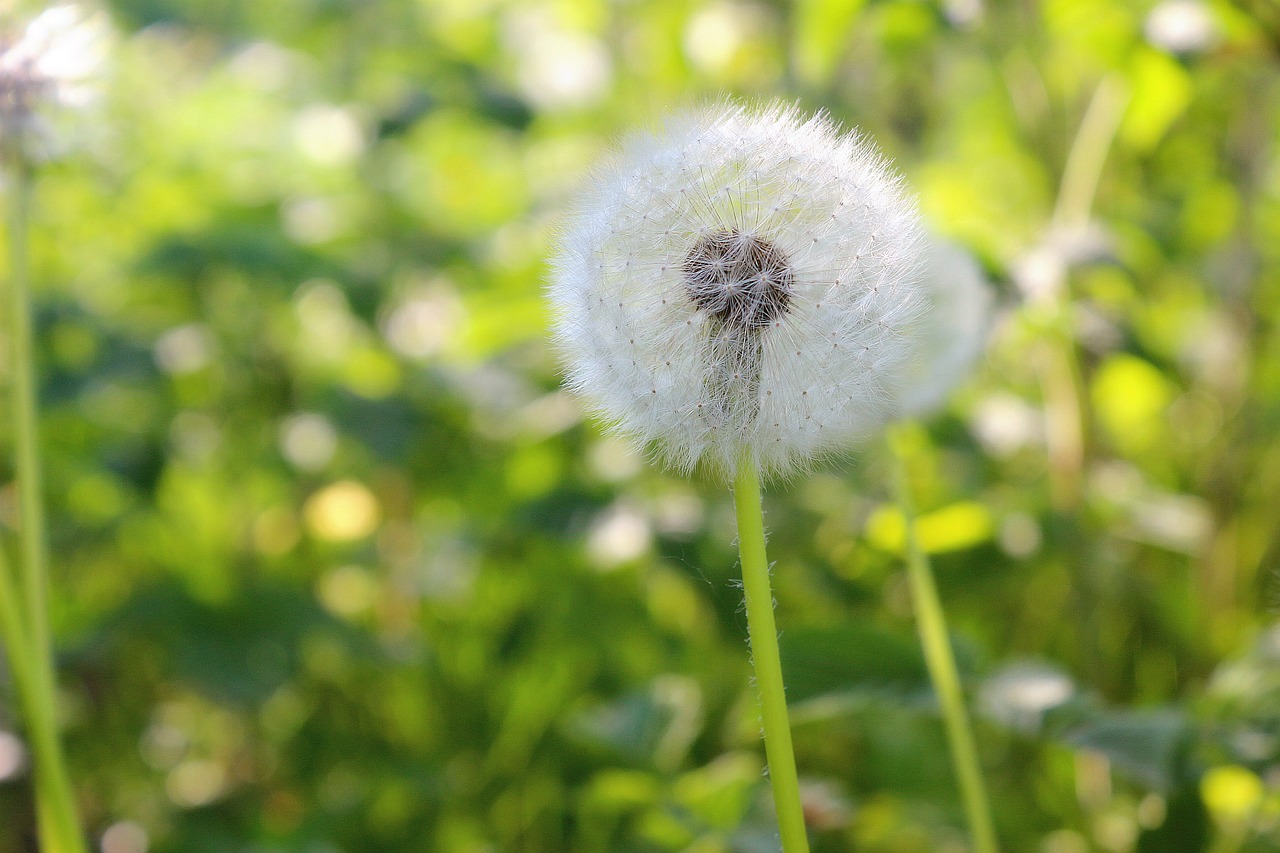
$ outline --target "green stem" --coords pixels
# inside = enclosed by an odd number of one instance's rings
[[[1091,100],[1068,154],[1053,215],[1054,226],[1077,228],[1087,225],[1106,159],[1130,96],[1120,75],[1111,75],[1100,82]]]
[[[897,491],[905,522],[907,563],[909,582],[927,667],[940,705],[955,771],[957,775],[974,848],[977,853],[995,853],[998,849],[976,747],[947,630],[943,611],[929,561],[918,540],[915,523],[915,514],[909,491],[904,454],[900,441],[891,441],[895,462]]]
[[[1090,682],[1108,694],[1112,682],[1110,661],[1100,642],[1101,626],[1111,609],[1105,565],[1090,554],[1088,520],[1084,504],[1084,476],[1091,457],[1090,419],[1088,415],[1088,390],[1077,348],[1075,323],[1068,283],[1064,278],[1046,309],[1051,333],[1045,336],[1043,362],[1040,370],[1046,420],[1050,499],[1076,563],[1076,602],[1083,666]],[[1049,230],[1081,230],[1088,225],[1106,162],[1131,95],[1121,77],[1113,74],[1101,80],[1094,92],[1069,150]]]
[[[1069,513],[1078,508],[1088,439],[1084,384],[1076,351],[1069,292],[1063,281],[1052,304],[1053,333],[1048,342],[1049,350],[1042,376],[1048,427],[1051,496],[1056,508]],[[1121,78],[1114,75],[1102,79],[1096,89],[1069,150],[1050,226],[1051,230],[1078,229],[1087,227],[1106,160],[1130,96]]]
[[[17,698],[26,726],[36,766],[35,779],[38,820],[44,847],[50,853],[82,853],[85,849],[81,839],[69,781],[62,758],[55,717],[41,688],[20,608],[17,590],[11,578],[9,566],[0,551],[0,638],[6,647]]]
[[[31,180],[25,165],[18,164],[12,170],[9,227],[9,246],[11,270],[9,316],[13,358],[12,402],[20,525],[21,585],[32,653],[43,658],[51,647],[48,614],[47,573],[41,475],[38,448],[38,408],[35,389],[34,351],[28,277],[27,228]],[[52,666],[41,663],[41,670],[51,670]]]
[[[759,480],[753,463],[745,458],[740,464],[733,488],[737,517],[738,533],[750,644],[762,718],[766,755],[784,853],[808,853],[808,845],[787,711],[766,550]]]
[[[12,157],[10,174],[9,235],[10,272],[9,328],[12,345],[12,375],[11,388],[20,526],[21,596],[24,613],[25,642],[16,648],[10,643],[11,657],[20,655],[26,664],[19,690],[36,759],[36,785],[41,831],[48,853],[81,853],[85,850],[57,729],[56,685],[48,609],[48,566],[37,430],[38,412],[35,388],[34,351],[28,277],[28,214],[31,190],[31,173],[20,157]],[[6,575],[5,597],[18,607]]]
[[[10,575],[10,570],[2,550],[0,550],[0,638],[7,650],[14,681],[19,693],[19,702],[23,702],[27,692],[24,688],[30,681],[30,658],[27,652],[26,629],[18,603],[17,592]]]

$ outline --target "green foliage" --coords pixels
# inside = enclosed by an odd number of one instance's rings
[[[1267,2],[836,3],[408,2],[117,0],[110,11],[122,34],[101,101],[71,121],[72,155],[41,170],[33,229],[43,417],[66,737],[83,810],[95,836],[132,821],[156,851],[399,851],[565,853],[776,850],[751,691],[729,498],[713,486],[660,473],[587,421],[559,386],[540,294],[549,244],[568,193],[612,138],[676,105],[727,94],[794,100],[860,126],[900,163],[933,227],[973,249],[1001,288],[1003,308],[984,367],[937,420],[913,431],[912,483],[971,696],[1005,850],[1215,853],[1280,849],[1280,585],[1280,334],[1280,38]],[[901,518],[889,499],[883,449],[874,443],[765,497],[797,753],[815,851],[963,850],[963,818],[909,613],[901,555]],[[0,850],[21,850],[33,823],[26,786],[0,779]],[[1207,16],[1205,40],[1175,49],[1157,23],[1170,9]],[[0,533],[15,526],[9,453],[0,464]],[[5,691],[0,727],[21,728]]]

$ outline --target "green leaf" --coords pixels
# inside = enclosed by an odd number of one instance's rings
[[[585,745],[615,755],[633,763],[665,770],[673,769],[684,759],[693,740],[701,729],[701,696],[696,684],[686,679],[667,677],[656,680],[647,692],[638,692],[578,714],[569,723],[569,733]]]
[[[1180,789],[1167,799],[1166,816],[1161,826],[1143,831],[1138,841],[1137,853],[1200,853],[1208,848],[1210,821],[1197,785],[1188,785]]]
[[[923,657],[913,637],[903,637],[869,625],[842,625],[833,627],[817,627],[786,631],[780,636],[780,649],[789,703],[795,703],[831,695],[861,698],[918,695],[931,689]]]
[[[1118,771],[1157,791],[1172,791],[1188,780],[1187,754],[1193,733],[1191,725],[1183,712],[1175,709],[1163,709],[1155,711],[1121,712],[1101,715],[1068,731],[1065,735],[1066,742],[1077,748],[1093,750],[1106,756]]]

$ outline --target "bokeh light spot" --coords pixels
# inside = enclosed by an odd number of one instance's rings
[[[111,825],[103,834],[101,841],[101,853],[147,853],[149,846],[149,838],[144,829],[136,823],[126,821]]]
[[[347,541],[362,538],[373,532],[379,522],[381,513],[377,500],[368,488],[354,480],[343,480],[326,487],[311,496],[304,507],[304,515],[308,529],[316,538],[331,541]]]
[[[26,765],[26,750],[22,741],[15,735],[9,732],[0,731],[0,783],[17,778],[23,771]]]

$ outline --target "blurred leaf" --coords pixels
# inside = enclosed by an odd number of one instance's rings
[[[1167,378],[1151,362],[1126,354],[1115,354],[1099,367],[1093,383],[1092,396],[1097,416],[1107,430],[1108,437],[1123,451],[1140,452],[1151,448],[1164,433],[1164,413],[1174,396],[1175,390]]]
[[[914,641],[892,634],[870,625],[849,624],[826,628],[802,628],[785,631],[780,638],[781,653],[789,703],[795,704],[819,697],[837,695],[844,697],[903,697],[930,691],[930,684],[923,657]]]
[[[608,751],[631,762],[666,770],[674,769],[684,758],[701,725],[701,700],[697,684],[679,677],[664,677],[655,682],[647,692],[626,697],[579,714],[571,721],[570,730],[583,744]]]
[[[706,827],[727,831],[739,826],[751,805],[756,791],[763,785],[761,761],[755,754],[731,753],[720,757],[710,764],[684,774],[673,783],[672,792],[674,800]]]
[[[1137,853],[1201,853],[1209,848],[1210,824],[1207,812],[1200,797],[1197,786],[1192,785],[1179,788],[1166,801],[1166,816],[1161,825],[1155,828],[1144,830],[1138,839]]]
[[[926,552],[936,554],[969,548],[989,540],[994,532],[994,521],[988,508],[975,501],[959,501],[920,515],[917,519],[917,533],[921,546]],[[892,505],[881,506],[867,521],[866,535],[869,542],[891,553],[903,554],[905,539],[905,521],[899,508]]]
[[[178,584],[162,583],[138,591],[105,622],[101,635],[85,646],[84,655],[101,654],[101,644],[122,649],[141,643],[161,652],[173,674],[212,698],[237,703],[260,705],[285,683],[297,678],[306,639],[317,636],[331,637],[350,652],[367,656],[375,650],[371,642],[324,611],[311,596],[296,589],[277,585],[260,585],[244,588],[232,599],[214,606],[195,600]]]
[[[1123,121],[1120,132],[1125,141],[1139,150],[1148,151],[1164,136],[1170,126],[1185,110],[1191,97],[1191,85],[1186,72],[1173,58],[1154,50],[1146,49],[1135,53],[1130,79],[1133,89],[1128,111]]]
[[[1153,789],[1164,792],[1175,790],[1188,780],[1191,774],[1188,752],[1193,736],[1193,729],[1184,712],[1173,708],[1156,711],[1130,712],[1108,712],[1067,731],[1064,739],[1074,747],[1096,751],[1109,758],[1117,770]]]

